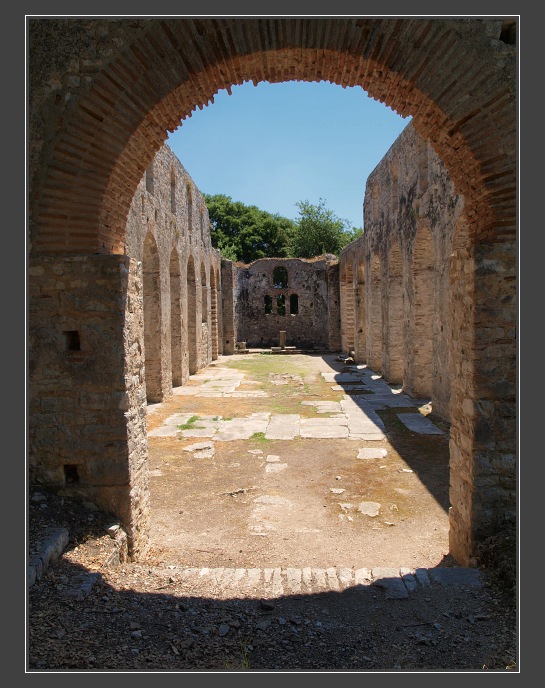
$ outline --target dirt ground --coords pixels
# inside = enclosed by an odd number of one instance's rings
[[[397,418],[400,408],[378,411],[386,427],[384,440],[318,439],[268,440],[261,432],[246,440],[214,441],[214,454],[201,459],[183,450],[203,437],[149,437],[151,520],[149,553],[140,561],[106,566],[103,551],[110,539],[105,530],[113,519],[102,512],[47,493],[30,504],[30,547],[45,527],[64,526],[71,532],[67,551],[29,591],[28,671],[227,672],[337,672],[517,671],[517,624],[514,592],[498,584],[498,577],[481,566],[482,586],[431,585],[416,589],[407,599],[390,599],[382,587],[311,594],[287,594],[267,600],[262,594],[233,592],[183,573],[224,566],[233,569],[360,567],[455,568],[456,564],[448,554],[448,424],[435,417],[429,403],[419,409],[446,432],[442,435],[422,435],[408,430]],[[318,417],[316,408],[301,401],[340,400],[346,392],[324,381],[321,372],[351,370],[334,356],[261,356],[256,353],[222,358],[190,379],[186,387],[198,387],[222,366],[243,370],[246,376],[237,391],[262,390],[268,395],[252,397],[177,395],[149,408],[148,431],[159,428],[175,413],[234,419],[268,411]],[[359,448],[382,447],[387,455],[371,461],[356,458]],[[367,515],[354,506],[370,502],[380,505],[376,516]]]
[[[241,566],[245,567],[304,566],[438,566],[448,554],[448,435],[419,435],[406,429],[396,417],[398,409],[379,412],[388,430],[384,441],[356,441],[348,439],[319,439],[269,440],[261,438],[216,443],[213,458],[195,459],[182,449],[204,438],[149,437],[152,513],[152,543],[168,562],[197,566]],[[226,397],[173,396],[148,418],[152,430],[174,413],[189,412],[202,416],[242,417],[275,407],[318,417],[311,406],[301,406],[301,401],[342,399],[344,392],[333,391],[320,372],[351,370],[331,356],[274,356],[273,360],[256,360],[258,353],[227,361],[233,367],[238,361],[267,367],[269,377],[285,375],[286,384],[261,384],[270,396],[246,399]],[[379,517],[369,517],[340,505],[373,502],[381,504]],[[388,452],[382,460],[357,460],[358,448],[379,446]],[[284,508],[256,506],[256,499],[265,495],[284,499]],[[267,473],[267,456],[277,457],[286,470]],[[205,371],[191,379],[192,386],[207,378]],[[245,380],[247,388],[254,390],[257,386]]]

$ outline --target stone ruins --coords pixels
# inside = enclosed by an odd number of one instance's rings
[[[411,395],[430,397],[435,412],[450,422],[450,553],[462,566],[471,562],[479,542],[494,530],[500,516],[516,511],[516,287],[517,177],[515,21],[504,18],[260,18],[56,18],[29,18],[29,161],[28,362],[29,480],[96,503],[119,517],[128,534],[131,556],[138,558],[147,548],[149,505],[146,405],[166,398],[191,375],[221,356],[236,353],[238,342],[256,348],[277,346],[282,331],[289,347],[350,353]],[[258,260],[248,266],[224,260],[211,244],[209,218],[202,196],[181,164],[164,144],[168,133],[222,89],[248,80],[278,82],[296,79],[359,87],[412,121],[367,180],[364,202],[364,234],[335,257]]]

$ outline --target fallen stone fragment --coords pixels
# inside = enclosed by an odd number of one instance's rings
[[[275,473],[280,472],[284,470],[288,467],[288,464],[286,464],[272,463],[267,465],[265,470],[269,473]]]
[[[365,515],[372,517],[375,517],[379,515],[381,504],[374,502],[361,502],[358,506],[358,511]]]
[[[275,604],[273,601],[269,600],[261,600],[260,603],[260,607],[265,610],[272,610],[275,608]]]
[[[380,448],[360,448],[358,452],[357,459],[371,459],[384,458],[387,454],[387,450]]]
[[[198,459],[211,458],[214,456],[215,452],[214,448],[210,449],[205,449],[194,452],[193,457]]]
[[[200,442],[184,447],[182,451],[193,452],[203,450],[207,450],[214,449],[214,442]]]

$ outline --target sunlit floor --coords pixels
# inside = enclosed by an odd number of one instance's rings
[[[378,567],[413,570],[439,565],[448,554],[448,424],[429,418],[430,400],[411,398],[364,366],[346,365],[334,355],[280,355],[254,353],[223,357],[195,375],[166,401],[148,406],[152,549],[164,562],[213,571],[243,571],[238,577],[273,576],[273,570],[292,571],[296,581],[317,580],[328,570],[352,579]]]

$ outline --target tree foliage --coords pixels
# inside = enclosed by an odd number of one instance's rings
[[[291,236],[295,229],[295,223],[287,218],[261,210],[255,206],[249,206],[237,201],[233,201],[230,197],[222,194],[210,195],[205,194],[204,198],[208,209],[211,225],[211,237],[212,245],[220,250],[223,256],[231,260],[249,263],[260,258],[269,257],[287,257]]]
[[[212,245],[220,250],[222,256],[231,260],[249,263],[263,257],[293,257],[310,258],[327,253],[338,255],[343,247],[363,233],[361,228],[348,228],[348,222],[337,217],[327,208],[322,198],[316,206],[305,200],[296,204],[299,210],[299,219],[294,221],[276,214],[271,214],[256,207],[246,205],[223,194],[209,195],[204,195],[210,218]]]
[[[344,246],[361,234],[363,230],[355,228],[350,229],[348,221],[339,218],[330,210],[326,206],[324,200],[320,198],[318,204],[312,204],[307,200],[295,203],[299,210],[299,216],[290,246],[290,254],[294,257],[310,258],[328,253],[338,255]]]

